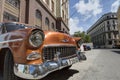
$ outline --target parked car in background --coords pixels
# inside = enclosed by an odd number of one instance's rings
[[[90,50],[91,50],[91,47],[87,45],[83,45],[85,51]]]
[[[42,30],[29,25],[20,23],[12,22],[7,22],[5,23],[0,23],[0,69],[1,75],[3,78],[3,80],[22,80],[19,78],[30,79],[40,79],[44,77],[50,73],[54,71],[59,70],[64,68],[69,69],[74,63],[78,62],[82,59],[78,57],[78,56],[80,52],[78,45],[79,38],[78,40],[75,40],[74,38],[67,34],[59,32],[49,31],[42,31]]]
[[[87,48],[87,50],[91,50],[91,47],[90,46],[86,46]]]

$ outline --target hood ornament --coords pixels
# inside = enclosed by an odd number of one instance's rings
[[[70,41],[68,39],[64,39],[63,38],[62,42],[66,43]]]

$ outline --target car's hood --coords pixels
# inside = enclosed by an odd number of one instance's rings
[[[56,45],[54,44],[58,45],[56,44],[61,45],[72,45],[76,46],[75,40],[69,35],[64,33],[58,32],[56,32],[44,31],[45,37],[44,41],[44,45]]]

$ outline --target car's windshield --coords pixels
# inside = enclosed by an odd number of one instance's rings
[[[7,32],[9,32],[20,29],[24,29],[29,27],[32,28],[31,26],[26,26],[22,24],[10,23],[5,23],[5,25]]]

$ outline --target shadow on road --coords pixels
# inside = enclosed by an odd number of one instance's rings
[[[1,72],[0,73],[0,80],[3,80]]]
[[[120,51],[111,51],[116,53],[119,54],[120,54]]]
[[[79,72],[79,71],[71,69],[67,70],[62,70],[56,71],[50,74],[44,78],[40,80],[66,80],[70,77]]]
[[[52,73],[45,77],[45,78],[39,80],[66,80],[70,77],[79,72],[79,71],[71,69],[67,70],[62,70],[56,71]],[[3,80],[1,76],[0,75],[0,80]],[[23,80],[27,80],[25,79],[20,79]]]

